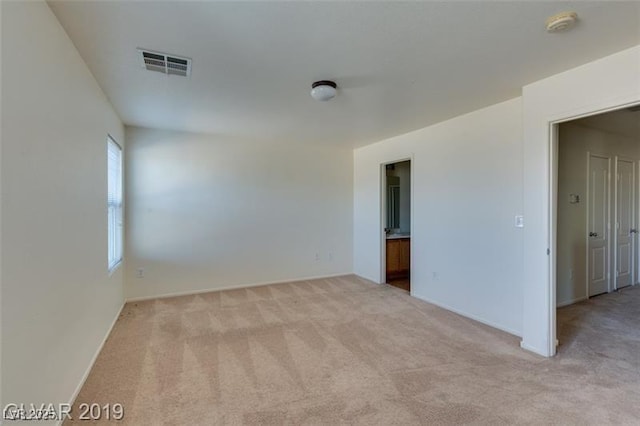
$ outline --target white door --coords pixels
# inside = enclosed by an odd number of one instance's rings
[[[591,154],[589,158],[588,203],[588,257],[589,297],[609,291],[609,214],[609,181],[610,159]]]
[[[635,175],[635,165],[633,161],[617,159],[616,214],[616,279],[615,288],[617,289],[631,285],[633,283],[634,261],[633,263],[635,249],[634,245],[635,225],[634,215]]]

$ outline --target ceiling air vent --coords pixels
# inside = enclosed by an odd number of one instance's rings
[[[142,60],[143,67],[148,70],[160,72],[169,75],[190,76],[191,72],[191,59],[143,49],[138,49]]]

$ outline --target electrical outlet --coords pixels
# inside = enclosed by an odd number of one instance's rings
[[[137,268],[137,275],[136,273],[137,278],[144,278],[144,268]]]
[[[328,261],[332,262],[331,261],[333,260],[333,253],[334,252],[330,251],[328,253]]]
[[[317,252],[315,255],[315,259],[316,261],[320,261],[321,257],[320,258],[320,253]]]
[[[523,228],[524,226],[524,217],[521,215],[516,215],[515,218],[515,227],[518,228]]]

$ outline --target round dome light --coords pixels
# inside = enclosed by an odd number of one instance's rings
[[[337,92],[337,86],[335,82],[327,80],[323,80],[321,81],[317,81],[312,84],[311,95],[315,100],[322,101],[327,101],[335,97]]]

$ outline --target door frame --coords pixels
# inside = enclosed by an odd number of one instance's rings
[[[613,235],[612,245],[614,249],[612,254],[613,258],[612,265],[615,270],[611,284],[611,291],[618,291],[618,275],[617,271],[618,253],[618,231],[617,227],[618,213],[618,197],[619,193],[618,178],[619,171],[618,166],[620,161],[631,163],[633,167],[633,181],[635,186],[632,195],[631,205],[633,206],[632,221],[633,219],[632,228],[637,229],[639,220],[638,213],[639,215],[638,195],[638,161],[630,157],[615,155],[613,156],[614,164],[614,185],[613,222],[615,223]],[[637,239],[637,234],[632,235],[632,256],[630,286],[636,285],[637,277],[638,258]]]
[[[612,292],[612,266],[616,261],[615,255],[611,250],[613,243],[611,228],[612,218],[611,206],[612,192],[612,155],[596,153],[591,151],[587,151],[586,182],[586,192],[585,197],[586,211],[585,248],[586,246],[585,275],[586,279],[585,286],[586,293],[585,299],[590,299],[590,265],[591,267],[590,257],[589,232],[591,231],[589,223],[590,217],[590,199],[591,157],[599,157],[608,161],[608,172],[607,185],[608,189],[607,206],[607,254],[606,258],[607,270],[607,293]],[[618,189],[615,185],[613,193]],[[616,200],[614,193],[613,199],[615,204]],[[614,164],[614,170],[618,166]],[[615,205],[614,206],[614,216],[615,214]]]
[[[410,277],[414,277],[414,264],[413,260],[414,246],[414,208],[415,204],[414,189],[414,177],[415,169],[414,153],[400,158],[383,162],[379,164],[380,180],[380,219],[379,229],[380,235],[380,275],[379,284],[386,284],[386,235],[384,231],[387,220],[387,213],[386,166],[388,165],[406,161],[410,161],[410,253]],[[413,284],[410,287],[410,294],[413,294]]]
[[[546,190],[548,207],[547,212],[547,239],[549,248],[547,252],[548,272],[547,280],[548,284],[547,303],[549,308],[547,312],[549,320],[548,325],[548,350],[546,356],[554,356],[558,345],[557,332],[557,302],[556,298],[557,290],[557,212],[558,201],[557,196],[558,190],[559,124],[619,110],[640,105],[639,100],[617,103],[613,106],[591,109],[586,112],[571,114],[562,114],[561,118],[555,117],[545,120],[548,125],[548,146],[547,171],[548,185]],[[522,343],[522,347],[526,349],[532,349]]]
[[[526,223],[523,232],[523,306],[522,337],[520,345],[523,349],[551,358],[556,352],[555,335],[556,328],[555,319],[556,311],[554,277],[555,271],[551,267],[555,248],[552,244],[552,187],[550,179],[554,156],[550,146],[551,128],[555,123],[610,110],[633,106],[640,103],[640,45],[632,47],[524,86],[522,90],[523,184],[523,211]]]

